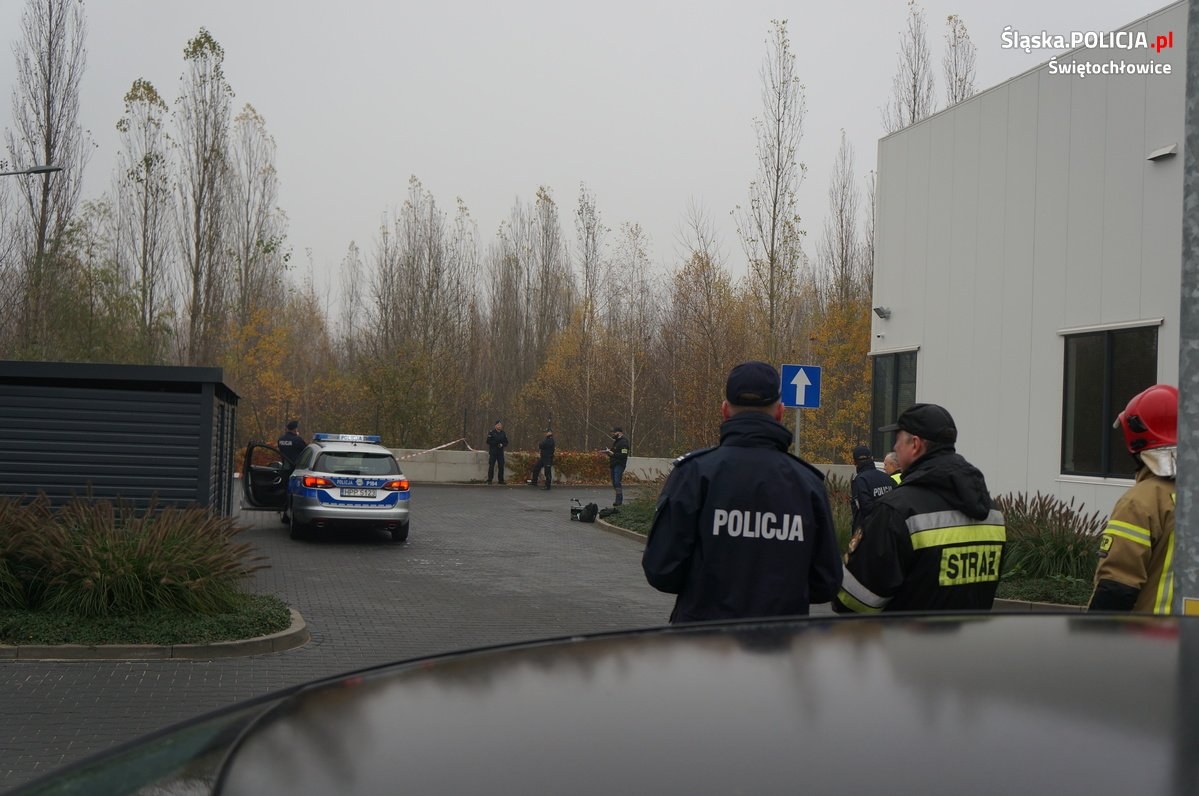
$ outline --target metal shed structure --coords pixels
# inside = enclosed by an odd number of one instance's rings
[[[110,364],[0,361],[0,496],[34,496],[42,491],[57,505],[75,496],[127,499],[142,507],[155,497],[160,503],[201,505],[227,516],[232,510],[233,434],[238,396],[223,383],[220,368],[117,365]]]

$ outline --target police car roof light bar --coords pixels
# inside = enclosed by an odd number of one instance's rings
[[[344,434],[324,433],[315,433],[313,436],[314,441],[331,441],[354,442],[364,442],[368,443],[381,444],[381,436],[377,435]]]

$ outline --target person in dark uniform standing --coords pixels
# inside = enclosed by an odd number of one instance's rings
[[[852,519],[852,527],[855,532],[859,528],[870,507],[877,498],[889,491],[896,485],[890,476],[877,469],[871,450],[868,446],[858,445],[852,451],[853,460],[857,471],[852,483],[851,497]]]
[[[492,483],[495,470],[498,464],[498,484],[505,484],[504,472],[505,468],[504,450],[509,443],[501,421],[497,420],[492,429],[487,433],[486,442],[488,449],[488,468],[486,481],[487,485]]]
[[[793,435],[781,422],[780,379],[774,366],[752,360],[734,367],[727,378],[719,446],[689,453],[677,459],[658,500],[642,563],[648,583],[658,590],[677,595],[670,623],[785,615],[807,615],[812,603],[830,602],[840,585],[842,569],[823,473],[788,451]]]
[[[298,434],[299,421],[291,420],[286,424],[285,433],[278,438],[277,443],[278,450],[284,458],[288,471],[293,471],[307,445],[306,441]],[[280,517],[281,522],[288,523],[290,518],[285,508]]]
[[[539,459],[533,471],[531,479],[527,483],[537,487],[540,474],[543,469],[545,474],[545,490],[551,489],[552,479],[552,469],[555,446],[555,442],[552,430],[548,430],[543,439],[538,445],[540,453]]]
[[[293,469],[307,445],[306,441],[298,434],[299,421],[293,420],[286,424],[285,433],[278,438],[277,445],[280,452]]]
[[[991,610],[995,596],[1006,535],[1004,516],[993,505],[983,474],[955,451],[957,428],[949,412],[939,405],[919,403],[901,413],[896,424],[879,429],[897,432],[894,447],[902,472],[902,483],[877,499],[850,541],[842,586],[832,606],[836,612],[872,614],[885,611]]]
[[[620,426],[614,426],[611,431],[612,441],[611,447],[605,450],[609,458],[611,479],[615,494],[613,506],[620,506],[623,502],[622,477],[627,465],[630,452],[630,445]]]

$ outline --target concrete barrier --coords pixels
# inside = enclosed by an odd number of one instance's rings
[[[396,455],[406,476],[415,483],[462,483],[486,481],[488,453],[484,451],[454,451],[440,450],[427,452],[419,449],[402,449],[392,448],[392,452]],[[626,474],[640,481],[654,481],[669,474],[673,458],[629,457]],[[851,478],[854,473],[853,465],[838,465],[816,464],[826,474],[833,473],[842,478]],[[510,465],[505,471],[510,480],[523,482],[529,473],[514,474]],[[570,473],[555,466],[555,479],[561,476],[566,483],[570,483]]]

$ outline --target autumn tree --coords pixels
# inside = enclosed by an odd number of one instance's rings
[[[223,242],[228,208],[229,176],[229,134],[232,91],[223,73],[224,50],[206,29],[202,28],[183,50],[186,66],[176,107],[176,122],[181,161],[181,171],[178,189],[179,247],[183,265],[183,360],[190,365],[211,364],[216,360],[226,312],[228,267]]]
[[[801,433],[802,452],[816,460],[837,462],[845,459],[851,447],[869,437],[870,371],[868,356],[869,346],[871,292],[859,219],[860,196],[857,190],[853,148],[843,133],[828,192],[829,209],[818,249],[817,270],[814,280],[816,305],[815,322],[806,330],[812,351],[822,366],[822,407],[806,414]]]
[[[14,50],[16,58],[16,84],[11,98],[14,128],[5,131],[8,158],[14,170],[40,165],[60,166],[62,172],[19,179],[15,187],[21,212],[5,219],[18,224],[21,262],[19,327],[26,353],[41,358],[49,354],[45,341],[55,320],[48,311],[53,292],[56,249],[78,206],[84,170],[92,149],[79,120],[80,83],[86,64],[86,24],[80,0],[28,0],[21,18],[21,40]]]
[[[286,244],[286,220],[278,206],[278,177],[275,165],[275,141],[266,128],[265,120],[249,103],[233,120],[228,150],[230,165],[227,199],[228,233],[225,240],[232,273],[232,320],[239,326],[246,326],[256,309],[278,305],[283,299],[283,275],[290,257]]]
[[[976,94],[975,83],[976,54],[977,49],[971,40],[964,22],[958,15],[949,15],[946,22],[947,30],[945,36],[946,48],[942,61],[946,85],[946,93],[947,105],[954,105]]]
[[[124,97],[125,112],[116,125],[121,143],[114,182],[116,201],[116,257],[124,277],[131,287],[136,306],[136,339],[141,361],[145,363],[164,362],[169,329],[163,318],[169,310],[169,275],[174,249],[170,226],[173,209],[173,189],[171,143],[166,127],[168,109],[152,83],[139,77]]]
[[[449,366],[464,357],[475,278],[474,228],[464,205],[459,202],[457,219],[452,225],[431,194],[412,176],[405,205],[381,229],[372,270],[369,325],[363,332],[364,345],[355,368],[367,386],[378,415],[380,431],[398,443],[420,444],[442,442],[458,429],[458,407],[444,397],[463,393],[461,368]],[[392,363],[389,368],[378,368],[379,361]]]
[[[596,197],[585,185],[580,185],[575,215],[576,246],[581,286],[580,311],[577,315],[578,353],[579,371],[577,375],[580,392],[578,405],[581,411],[582,445],[584,449],[591,449],[594,424],[592,413],[595,397],[595,349],[598,320],[603,311],[601,287],[608,279],[610,265],[606,255],[606,239],[609,231],[603,222]]]
[[[691,207],[688,212],[683,239],[682,263],[671,273],[664,293],[663,317],[660,334],[662,370],[670,377],[661,394],[669,397],[666,407],[665,449],[676,454],[715,443],[719,419],[717,409],[723,396],[722,389],[729,370],[744,358],[751,346],[746,299],[739,291],[724,262],[711,220],[699,208]]]
[[[748,207],[735,210],[737,226],[749,264],[750,285],[763,319],[763,350],[768,361],[776,361],[793,330],[794,317],[792,312],[798,276],[803,267],[802,234],[797,207],[797,193],[805,172],[805,166],[797,160],[806,110],[803,86],[795,72],[795,58],[786,29],[786,21],[775,20],[761,71],[762,87],[762,116],[756,120],[758,172],[750,187]]]
[[[908,10],[906,30],[901,33],[897,69],[893,78],[892,97],[883,109],[882,118],[884,129],[889,133],[905,128],[929,116],[935,111],[934,84],[931,56],[927,41],[927,28],[924,10],[913,0],[908,0]]]

